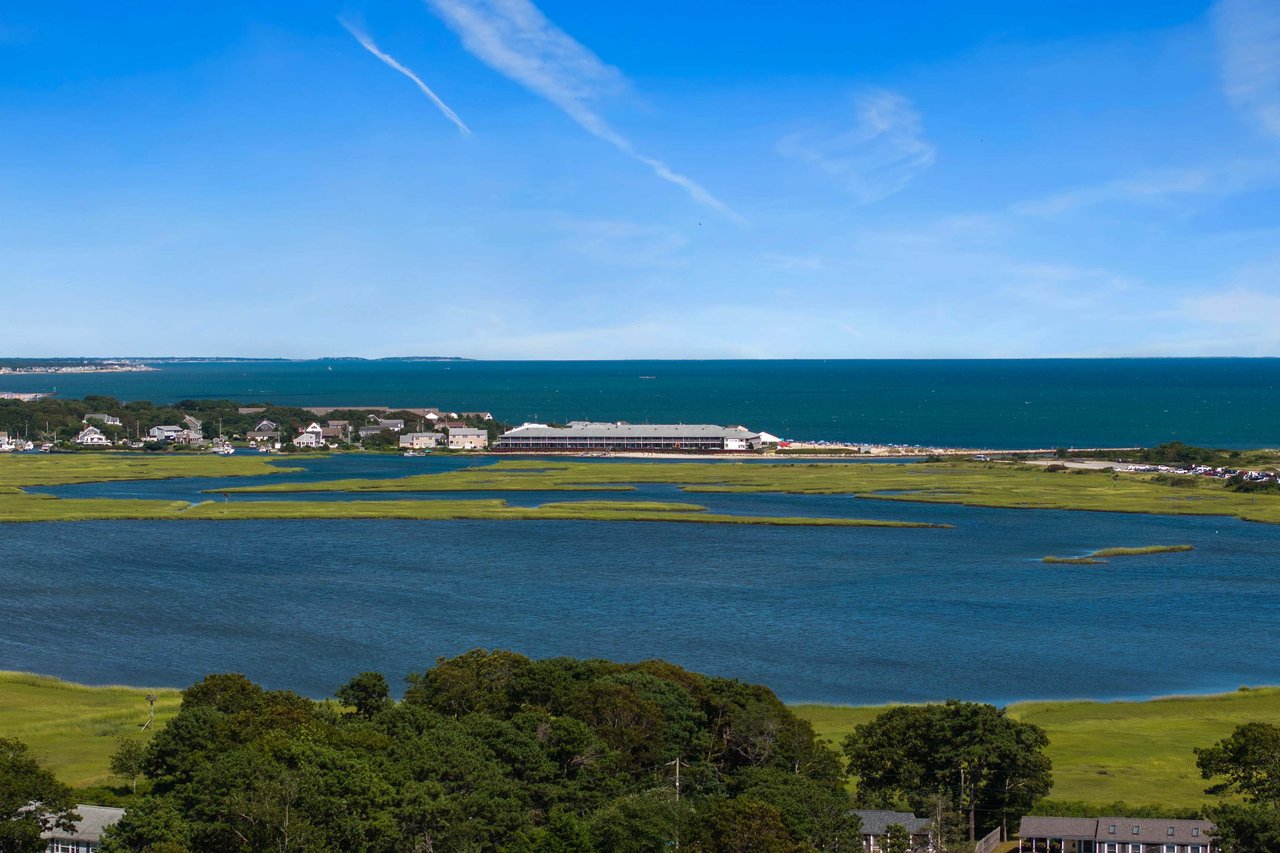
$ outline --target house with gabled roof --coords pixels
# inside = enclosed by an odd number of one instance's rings
[[[88,426],[78,434],[74,440],[76,444],[83,446],[96,447],[111,446],[112,442],[96,427],[92,426]]]
[[[99,849],[103,833],[110,826],[118,822],[124,815],[124,808],[79,804],[75,808],[75,812],[80,818],[70,830],[56,828],[41,832],[41,838],[48,842],[47,853],[96,853]]]
[[[903,827],[910,839],[909,848],[914,853],[930,853],[935,849],[933,841],[933,824],[929,819],[916,817],[913,813],[888,810],[853,810],[861,820],[861,831],[863,838],[863,848],[866,853],[880,853],[884,848],[885,838],[889,827],[896,824]]]
[[[1220,853],[1213,839],[1215,828],[1211,821],[1159,818],[1138,818],[1115,816],[1095,818],[1044,816],[1027,816],[1021,819],[1019,830],[1019,853],[1137,853]]]

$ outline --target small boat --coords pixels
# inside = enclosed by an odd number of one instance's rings
[[[407,458],[425,457],[427,454],[427,450],[405,450],[402,455]]]
[[[44,453],[48,453],[52,452],[54,445],[51,443],[46,442],[40,446],[40,452]]]

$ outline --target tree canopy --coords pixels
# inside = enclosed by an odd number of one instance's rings
[[[150,742],[142,764],[150,785],[103,841],[103,853],[164,849],[198,851],[312,850],[317,851],[622,851],[659,849],[676,844],[690,851],[861,851],[860,829],[836,754],[766,688],[692,673],[658,660],[634,664],[564,658],[533,660],[511,652],[475,650],[410,676],[403,701],[391,701],[385,677],[362,672],[337,691],[339,704],[312,701],[289,692],[267,691],[238,674],[211,675],[184,691],[181,712]]]
[[[42,832],[57,828],[72,829],[77,818],[72,791],[31,756],[26,745],[16,739],[0,738],[0,853],[42,853],[48,844],[40,836]]]
[[[1206,793],[1233,798],[1240,797],[1243,801],[1227,800],[1209,810],[1209,817],[1217,824],[1217,842],[1230,853],[1272,853],[1280,848],[1280,727],[1270,723],[1252,722],[1238,726],[1230,736],[1208,747],[1195,749],[1197,764],[1205,780],[1219,780],[1206,789]]]
[[[943,704],[895,707],[855,729],[843,742],[849,773],[858,779],[858,798],[864,804],[881,807],[904,803],[920,813],[929,812],[938,795],[943,795],[967,814],[970,841],[998,826],[1013,824],[1051,789],[1051,762],[1045,752],[1049,739],[1038,726],[1013,720],[1001,709],[985,704],[950,701]]]

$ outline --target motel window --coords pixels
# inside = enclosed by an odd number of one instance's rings
[[[1128,845],[1129,849],[1129,853],[1142,853],[1142,845],[1139,843],[1132,843]]]
[[[1164,853],[1177,853],[1178,849],[1176,844],[1165,844],[1163,850],[1164,848]]]

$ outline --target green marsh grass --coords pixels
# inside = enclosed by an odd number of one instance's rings
[[[1054,786],[1048,797],[1057,801],[1079,801],[1100,805],[1121,801],[1133,804],[1158,804],[1174,807],[1196,808],[1215,799],[1203,793],[1208,783],[1199,776],[1192,749],[1197,746],[1207,746],[1230,734],[1237,725],[1255,720],[1280,724],[1280,687],[1242,689],[1232,693],[1119,702],[1075,701],[1025,702],[1009,706],[1010,715],[1045,728],[1050,742],[1048,751],[1054,766]],[[837,747],[854,727],[875,717],[886,707],[849,707],[807,704],[792,706],[795,712],[813,724],[819,735]]]

